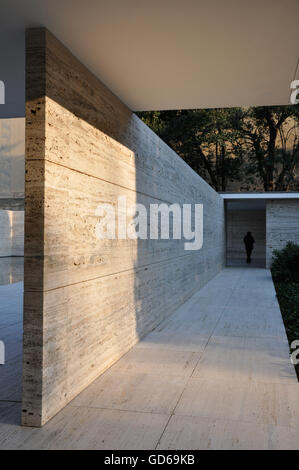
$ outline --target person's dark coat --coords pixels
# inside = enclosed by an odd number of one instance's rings
[[[248,232],[246,236],[245,236],[243,240],[246,248],[247,249],[252,251],[255,241],[250,232]]]

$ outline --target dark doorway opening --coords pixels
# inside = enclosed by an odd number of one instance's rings
[[[226,201],[226,262],[227,266],[243,266],[266,268],[266,208],[264,200],[246,200]],[[250,264],[247,263],[245,246],[243,240],[248,231],[250,231],[255,241]]]

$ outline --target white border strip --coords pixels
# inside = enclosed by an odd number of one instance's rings
[[[236,200],[246,200],[253,199],[299,199],[299,194],[298,192],[290,193],[284,192],[286,193],[278,193],[272,192],[274,193],[218,193],[223,199]]]

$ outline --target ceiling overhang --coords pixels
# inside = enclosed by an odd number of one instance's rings
[[[16,34],[28,27],[46,27],[71,50],[76,57],[84,64],[133,111],[144,110],[182,109],[257,105],[283,105],[289,102],[291,82],[294,78],[299,52],[299,30],[298,26],[299,4],[297,0],[252,0],[248,2],[237,0],[108,0],[1,0],[0,30],[1,36]]]
[[[226,206],[228,210],[266,210],[266,200],[282,200],[299,199],[299,192],[275,192],[253,193],[248,192],[240,193],[230,193],[218,193],[226,202]]]

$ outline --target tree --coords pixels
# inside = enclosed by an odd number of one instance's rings
[[[265,107],[253,107],[243,110],[243,115],[238,123],[239,129],[244,138],[244,145],[245,151],[248,155],[246,166],[246,173],[250,175],[256,175],[263,185],[264,191],[284,191],[296,189],[296,167],[299,157],[299,111],[298,106],[291,105],[289,106]]]
[[[237,122],[243,114],[240,108],[227,109],[189,110],[150,112],[139,113],[140,118],[186,161],[193,169],[205,179],[218,191],[225,191],[228,180],[237,180],[241,177],[239,170],[242,163],[243,152],[242,135]]]
[[[229,182],[240,181],[239,189],[259,189],[261,184],[265,191],[283,191],[299,189],[296,180],[296,168],[299,158],[299,104],[288,106],[237,108],[167,111],[138,113],[141,118],[200,175],[212,185],[216,191],[226,191]]]

